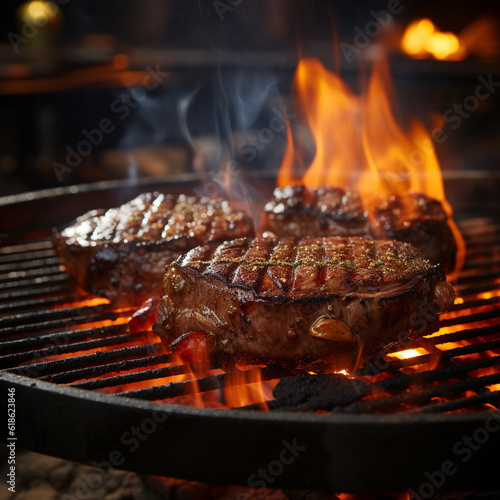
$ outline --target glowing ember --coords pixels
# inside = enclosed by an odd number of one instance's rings
[[[397,352],[388,354],[387,356],[390,357],[394,357],[400,359],[408,359],[420,356],[426,354],[428,354],[426,350],[422,348],[419,348],[415,349],[411,349]]]

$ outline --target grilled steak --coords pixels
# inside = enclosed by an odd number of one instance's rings
[[[254,235],[251,220],[244,214],[231,208],[226,201],[183,196],[177,197],[155,193],[146,193],[117,208],[92,211],[78,218],[75,223],[54,236],[57,251],[66,266],[76,277],[80,284],[95,294],[109,298],[118,305],[137,305],[151,297],[159,297],[166,264],[192,248],[201,244]]]
[[[214,342],[213,350],[225,359],[309,367],[317,361],[327,362],[336,369],[352,368],[361,357],[377,352],[381,347],[423,332],[454,302],[455,293],[441,271],[427,260],[420,251],[408,244],[395,241],[377,241],[354,237],[285,237],[280,239],[246,238],[195,248],[168,266],[154,328],[167,345],[188,331],[206,331]]]
[[[344,236],[360,236],[369,234],[369,223],[358,194],[354,192],[347,192],[338,187],[327,187],[315,189],[297,186],[281,189],[275,189],[273,200],[266,205],[261,220],[262,232],[269,231],[277,236],[329,236],[333,235]]]
[[[447,274],[452,272],[456,266],[457,250],[457,242],[448,222],[449,218],[440,202],[421,194],[412,193],[407,199],[406,205],[396,198],[392,198],[387,202],[380,204],[374,212],[371,227],[371,234],[376,238],[383,238],[394,239],[410,243],[420,249],[429,259],[434,264],[439,264],[441,269]]]
[[[421,194],[410,193],[404,204],[395,197],[381,203],[370,216],[364,211],[359,194],[354,191],[346,191],[338,187],[329,187],[317,189],[295,186],[275,190],[273,198],[265,207],[261,222],[261,230],[270,232],[279,237],[290,235],[301,236],[327,236],[331,235],[366,236],[378,239],[394,239],[410,243],[420,249],[430,260],[433,264],[439,264],[444,273],[450,273],[455,267],[456,262],[457,246],[454,235],[448,223],[449,219],[440,202]]]

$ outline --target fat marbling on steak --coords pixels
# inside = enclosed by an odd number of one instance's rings
[[[227,201],[183,195],[177,196],[154,193],[146,193],[117,208],[91,211],[78,218],[75,223],[54,235],[56,249],[64,264],[76,277],[80,284],[95,294],[109,298],[117,305],[137,305],[152,297],[159,297],[166,264],[187,251],[201,244],[254,235],[252,222],[245,214],[230,207]]]
[[[426,331],[442,312],[450,308],[454,301],[455,294],[442,272],[425,258],[421,252],[409,244],[395,241],[379,241],[356,237],[286,237],[279,239],[245,238],[197,247],[168,266],[154,328],[166,345],[189,331],[206,331],[213,342],[213,351],[227,360],[270,363],[306,367],[317,361],[327,362],[336,369],[352,368],[358,360],[402,339]]]
[[[320,188],[309,188],[302,186],[290,186],[285,188],[276,188],[272,199],[265,206],[261,220],[261,230],[270,232],[277,237],[292,235],[301,237],[310,236],[364,236],[380,239],[394,239],[410,243],[420,249],[430,260],[433,264],[439,264],[444,273],[451,273],[456,266],[457,243],[449,224],[449,217],[440,202],[425,195],[416,193],[408,193],[404,201],[395,196],[376,204],[370,214],[365,210],[359,193],[334,186],[328,186]]]

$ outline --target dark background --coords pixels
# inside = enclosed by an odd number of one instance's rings
[[[286,144],[285,132],[276,133],[271,143],[254,154],[240,155],[241,145],[267,126],[277,110],[289,109],[292,78],[299,54],[319,56],[328,67],[339,69],[347,82],[357,90],[370,63],[371,50],[383,46],[388,50],[397,91],[401,122],[416,114],[430,127],[435,117],[474,92],[478,76],[491,74],[500,82],[499,57],[483,60],[473,57],[461,62],[411,60],[396,52],[394,43],[410,20],[428,16],[443,30],[458,32],[480,16],[500,19],[498,1],[433,1],[401,0],[402,12],[355,58],[348,62],[339,51],[339,42],[353,43],[356,27],[363,29],[376,12],[387,8],[388,1],[264,0],[220,0],[67,0],[61,2],[57,16],[16,50],[11,44],[12,35],[22,35],[25,23],[20,10],[30,2],[7,0],[2,3],[0,21],[0,195],[96,180],[168,175],[200,169],[217,170],[223,159],[234,158],[245,171],[277,170]],[[435,146],[444,170],[475,169],[498,171],[500,91],[485,101],[444,144]],[[115,128],[75,167],[58,176],[52,162],[65,163],[68,146],[75,149],[84,138],[81,131],[95,129],[103,118],[110,118]],[[110,106],[129,92],[149,66],[169,73],[161,83],[131,109],[126,119],[120,120]],[[116,54],[127,56],[122,65]]]

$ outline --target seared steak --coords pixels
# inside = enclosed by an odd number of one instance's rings
[[[362,206],[358,193],[346,191],[338,187],[326,187],[318,189],[313,189],[300,186],[275,189],[273,199],[265,207],[261,220],[261,228],[263,232],[268,231],[279,237],[284,236],[357,236],[369,235],[369,222]]]
[[[413,193],[406,200],[405,204],[396,198],[392,198],[378,206],[373,215],[371,229],[372,237],[394,239],[410,243],[420,249],[429,259],[434,264],[439,264],[441,269],[447,274],[452,272],[455,268],[457,255],[457,244],[454,235],[448,222],[449,218],[439,201],[420,194]]]
[[[433,264],[439,264],[444,273],[450,273],[455,267],[457,248],[457,243],[448,222],[448,217],[440,202],[421,194],[410,193],[404,203],[395,197],[380,203],[373,213],[369,214],[364,209],[359,194],[354,191],[346,191],[338,187],[310,188],[295,186],[275,190],[273,198],[265,207],[261,222],[261,230],[270,232],[278,237],[292,235],[303,237],[308,236],[327,236],[331,235],[366,236],[378,239],[394,239],[410,243],[420,249],[430,260]]]
[[[189,331],[206,331],[213,341],[213,350],[224,359],[283,364],[298,367],[310,367],[319,360],[338,370],[353,367],[360,358],[377,352],[381,347],[426,331],[441,313],[453,305],[455,294],[442,272],[428,261],[419,250],[408,244],[395,241],[377,241],[355,237],[286,237],[281,239],[247,238],[195,248],[168,266],[154,328],[166,345]]]
[[[80,284],[95,294],[109,298],[117,305],[137,305],[151,297],[159,297],[166,264],[192,248],[202,244],[253,235],[252,222],[246,215],[231,208],[225,200],[190,197],[182,195],[177,197],[156,193],[146,193],[117,208],[92,211],[78,218],[75,223],[54,236],[57,251],[66,266],[76,277]]]

